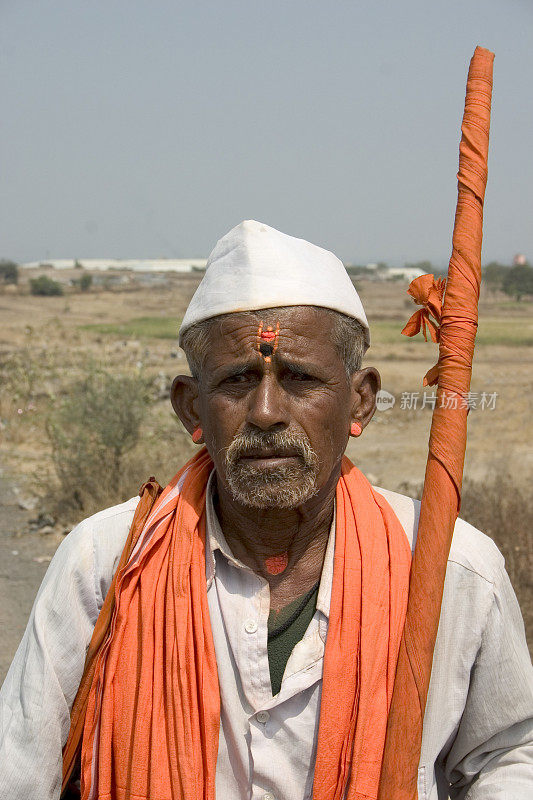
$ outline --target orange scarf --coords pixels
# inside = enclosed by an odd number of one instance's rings
[[[207,601],[205,569],[205,491],[212,463],[204,448],[174,477],[152,509],[130,559],[117,576],[114,611],[109,637],[98,658],[90,693],[83,738],[81,779],[83,800],[201,800],[214,800],[220,709],[217,669]],[[333,585],[325,657],[314,788],[314,800],[341,800],[348,786],[348,800],[376,798],[398,650],[405,616],[411,554],[406,536],[391,507],[345,457],[337,489],[336,532]]]

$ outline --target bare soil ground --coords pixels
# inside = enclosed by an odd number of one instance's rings
[[[131,495],[143,479],[154,473],[162,483],[170,478],[183,457],[183,437],[173,422],[167,390],[174,375],[187,369],[176,339],[168,338],[181,317],[200,279],[196,275],[169,276],[167,286],[139,287],[131,283],[113,290],[67,293],[62,297],[34,297],[27,293],[24,283],[17,292],[0,293],[0,368],[4,369],[4,384],[0,388],[0,429],[4,470],[0,530],[0,606],[1,612],[0,679],[21,633],[46,563],[32,560],[52,553],[58,541],[27,532],[29,515],[21,513],[11,487],[17,488],[22,497],[42,495],[43,481],[53,480],[49,444],[45,431],[46,413],[68,390],[75,377],[83,375],[89,363],[97,363],[116,373],[143,371],[160,387],[150,412],[153,442],[159,426],[165,431],[165,448],[146,448],[132,481]],[[363,283],[357,284],[375,334],[365,363],[377,366],[382,376],[383,388],[395,396],[394,408],[378,412],[360,440],[350,440],[347,453],[376,485],[415,492],[423,480],[431,418],[430,389],[426,390],[426,408],[421,408],[424,401],[423,376],[436,360],[435,345],[402,337],[399,332],[415,308],[403,283]],[[533,359],[533,309],[530,303],[511,303],[505,297],[482,294],[480,309],[480,343],[476,350],[472,387],[477,406],[469,414],[469,437],[465,476],[480,481],[508,472],[521,487],[529,487],[533,470],[533,395],[530,388]],[[15,530],[27,530],[17,540],[11,537]],[[481,408],[481,395],[485,396],[485,408]],[[61,281],[70,276],[61,272]]]
[[[0,474],[0,629],[1,633],[0,648],[0,685],[3,680],[23,634],[36,593],[59,541],[57,537],[48,537],[28,531],[28,518],[33,515],[19,508],[18,499],[13,490],[14,483],[5,475]]]

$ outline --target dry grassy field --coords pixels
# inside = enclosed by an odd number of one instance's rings
[[[193,449],[172,413],[167,393],[173,376],[187,367],[177,343],[177,326],[200,277],[193,275],[171,275],[166,286],[143,287],[132,283],[113,289],[68,293],[61,297],[31,297],[23,278],[18,290],[0,294],[0,417],[3,473],[15,486],[23,502],[48,515],[49,542],[58,542],[64,530],[98,507],[135,494],[140,483],[151,474],[166,482]],[[492,535],[503,550],[525,614],[531,642],[533,635],[533,566],[532,503],[529,489],[533,472],[533,399],[531,388],[533,357],[533,304],[511,302],[502,295],[481,294],[479,333],[472,384],[472,409],[470,413],[463,516]],[[421,379],[436,360],[435,345],[402,337],[399,332],[415,308],[402,282],[357,283],[370,322],[373,342],[365,363],[379,368],[384,388],[395,397],[394,408],[378,412],[360,440],[351,440],[347,453],[376,485],[417,494],[423,479],[431,414],[431,390],[424,391]],[[102,374],[111,375],[109,409],[113,403],[138,404],[132,437],[102,473],[100,459],[95,492],[73,500],[66,475],[76,459],[77,438],[58,440],[57,425],[75,413],[67,401],[77,396],[84,405],[79,383],[88,373],[96,375],[101,387]],[[75,456],[69,463],[60,462],[67,449]],[[91,434],[85,430],[84,448],[91,447]],[[97,405],[81,409],[96,408],[102,420],[107,412]],[[75,480],[86,480],[81,471]]]

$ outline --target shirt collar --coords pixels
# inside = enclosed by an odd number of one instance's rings
[[[208,590],[214,578],[216,570],[215,554],[218,550],[224,558],[235,567],[247,569],[245,565],[234,556],[224,536],[214,507],[215,471],[213,470],[209,477],[206,492],[206,577]],[[325,617],[329,619],[330,603],[333,574],[335,543],[336,511],[336,503],[324,560],[317,599],[317,608]]]

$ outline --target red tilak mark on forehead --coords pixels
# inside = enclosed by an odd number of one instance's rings
[[[274,354],[277,348],[279,339],[279,320],[274,331],[270,325],[265,330],[263,327],[263,322],[262,320],[258,328],[256,344],[256,350],[264,359],[265,363],[270,363],[272,355]]]
[[[288,553],[286,552],[281,554],[272,556],[265,559],[265,563],[266,569],[269,574],[274,575],[280,574],[285,571],[288,564]]]

